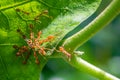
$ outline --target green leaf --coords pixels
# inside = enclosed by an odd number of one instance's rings
[[[0,79],[4,80],[8,79],[9,80],[38,80],[39,78],[39,74],[46,63],[48,61],[41,56],[40,59],[40,63],[39,65],[35,64],[35,59],[32,53],[30,56],[30,58],[27,64],[25,65],[22,64],[23,58],[21,57],[16,57],[16,52],[17,52],[12,46],[16,44],[20,46],[26,45],[26,43],[24,39],[16,32],[17,29],[21,29],[24,34],[25,34],[28,38],[30,34],[29,25],[32,24],[34,25],[34,29],[33,30],[36,35],[37,33],[37,32],[41,30],[42,32],[41,38],[43,39],[50,35],[56,36],[55,37],[55,39],[49,44],[53,47],[51,48],[55,48],[57,45],[68,32],[72,30],[83,21],[92,14],[96,10],[99,5],[101,1],[102,0],[48,0],[50,1],[42,0],[8,0],[10,1],[3,0],[5,1],[0,1],[0,47],[0,69],[1,67],[0,74]],[[35,17],[41,13],[45,11],[46,10],[48,10],[48,14],[45,14],[39,17],[37,21],[35,21]],[[17,9],[20,9],[20,11],[17,11]]]

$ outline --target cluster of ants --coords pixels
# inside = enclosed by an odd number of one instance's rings
[[[41,39],[42,31],[40,31],[37,33],[37,37],[35,37],[33,30],[32,32],[33,25],[32,24],[28,25],[30,26],[30,35],[28,39],[19,28],[18,30],[17,28],[17,31],[22,37],[26,42],[27,44],[27,46],[18,47],[17,45],[12,46],[19,51],[16,53],[16,56],[21,56],[25,57],[24,62],[23,60],[23,64],[26,64],[28,59],[29,59],[30,53],[31,55],[31,49],[33,53],[34,55],[36,65],[37,64],[41,63],[40,62],[38,57],[38,53],[39,54],[43,56],[46,56],[47,55],[46,51],[50,50],[50,49],[43,46],[42,45],[48,42],[50,42],[56,37],[52,35],[51,35],[44,39]],[[60,46],[58,50],[56,49],[54,49],[58,52],[61,52],[65,54],[68,58],[69,60],[71,58],[71,54],[66,51],[63,46]],[[23,54],[27,53],[26,56]]]
[[[24,34],[20,29],[17,29],[17,32],[20,34],[27,44],[27,46],[23,46],[19,47],[16,45],[15,45],[12,47],[18,50],[18,53],[17,51],[16,56],[20,56],[25,58],[24,59],[23,64],[26,64],[32,52],[33,52],[35,60],[35,63],[38,64],[40,63],[38,56],[38,54],[43,55],[41,56],[45,56],[47,55],[47,51],[50,51],[51,49],[44,46],[42,46],[46,43],[50,43],[55,37],[56,36],[51,35],[45,38],[46,39],[41,39],[42,31],[39,31],[36,36],[35,33],[32,31],[34,26],[32,25],[34,24],[30,24],[29,27],[30,27],[30,31],[29,38],[25,35]],[[68,58],[70,61],[71,55],[71,54],[66,51],[63,46],[60,46],[58,50],[57,49],[53,49],[57,51],[57,52],[61,52],[65,54]],[[38,18],[43,15],[48,13],[48,10],[45,10],[42,12],[34,18],[35,21],[40,19]],[[17,12],[21,12],[27,15],[31,14],[30,13],[25,11],[18,8],[16,10]]]

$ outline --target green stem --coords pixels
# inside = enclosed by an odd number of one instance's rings
[[[120,79],[106,72],[105,72],[102,70],[89,63],[82,59],[76,56],[73,56],[70,62],[69,60],[68,63],[72,64],[71,65],[79,70],[87,73],[94,76],[95,77],[100,79],[101,80],[120,80]]]
[[[64,44],[63,44],[66,49],[68,52],[72,52],[73,51],[87,41],[93,36],[100,30],[103,28],[115,18],[120,12],[120,0],[113,0],[107,8],[95,19],[89,24],[84,28],[82,30],[75,34],[71,37],[65,40]]]
[[[75,34],[71,37],[65,40],[65,42],[63,44],[64,48],[70,53],[71,53],[77,48],[87,41],[93,36],[100,30],[103,28],[115,18],[120,12],[120,0],[113,0],[107,8],[95,19],[89,24],[84,28],[82,30]],[[96,77],[100,79],[101,80],[120,80],[120,79],[119,79],[116,77],[96,67],[82,59],[77,57],[73,55],[71,59],[71,61],[68,61],[67,59],[68,64],[69,63],[76,68],[91,75]]]

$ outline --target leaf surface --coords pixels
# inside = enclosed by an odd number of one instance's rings
[[[12,46],[16,44],[20,46],[26,45],[26,43],[24,39],[16,32],[17,29],[21,29],[24,34],[29,38],[30,32],[30,30],[29,25],[32,24],[34,25],[33,31],[36,35],[37,33],[37,32],[41,30],[42,32],[41,39],[43,39],[51,35],[55,36],[55,38],[51,43],[53,49],[62,39],[68,32],[72,30],[83,21],[88,17],[94,12],[95,12],[101,1],[102,0],[48,0],[3,0],[5,1],[0,1],[0,70],[0,80],[38,80],[39,78],[40,72],[46,63],[47,61],[46,59],[42,59],[42,55],[40,58],[40,65],[36,65],[35,62],[35,58],[34,60],[33,52],[30,56],[30,58],[27,64],[25,65],[22,64],[23,58],[21,57],[16,57],[16,52],[17,52]],[[42,12],[46,12],[44,11],[48,11],[48,14],[44,14],[41,16],[39,16]],[[38,20],[35,20],[35,19],[37,15],[38,17]],[[21,11],[16,11],[19,10]]]

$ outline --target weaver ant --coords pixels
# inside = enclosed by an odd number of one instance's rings
[[[27,46],[17,47],[19,46],[14,45],[13,47],[19,51],[16,53],[16,56],[24,56],[23,53],[27,53],[26,57],[25,55],[25,60],[23,62],[24,64],[28,62],[27,61],[29,58],[31,52],[30,52],[32,49],[34,56],[36,65],[37,64],[41,63],[40,62],[38,58],[37,52],[38,53],[41,55],[45,56],[46,55],[46,51],[49,49],[43,46],[44,43],[52,41],[54,38],[55,37],[51,35],[49,36],[45,39],[42,39],[41,41],[41,37],[42,31],[40,31],[37,33],[37,37],[35,37],[34,32],[32,32],[33,25],[31,24],[29,25],[31,30],[30,31],[30,35],[28,39],[19,28],[18,30],[17,28],[17,31],[22,37],[26,42],[27,44]]]
[[[39,17],[43,15],[48,14],[48,10],[45,10],[43,11],[37,15],[34,19],[35,21],[39,20]]]
[[[24,56],[23,52],[24,53],[28,53],[24,61],[23,60],[23,64],[27,64],[26,63],[30,55],[29,48],[26,46],[18,47],[17,45],[13,45],[13,48],[17,49],[18,51],[16,54],[16,56]]]
[[[71,54],[66,51],[63,46],[60,46],[59,48],[59,52],[60,52],[64,53],[68,58],[70,62],[71,56]]]
[[[47,17],[48,18],[52,19],[52,17],[48,15],[48,10],[45,10],[43,11],[36,16],[35,15],[34,21],[39,21],[40,17],[43,16]]]
[[[14,9],[18,12],[21,12],[27,15],[30,15],[30,13],[25,11],[18,8]]]

